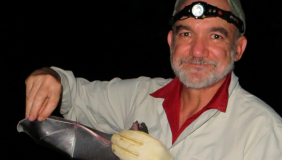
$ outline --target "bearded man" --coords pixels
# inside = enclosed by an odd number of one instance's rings
[[[75,78],[72,72],[63,70],[55,67],[36,70],[26,79],[27,92],[26,115],[31,121],[35,119],[42,120],[46,119],[56,107],[62,92],[62,101],[61,112],[66,119],[76,120],[86,125],[107,133],[115,134],[112,138],[112,148],[114,153],[123,160],[188,160],[275,160],[282,159],[282,121],[280,116],[269,106],[240,87],[237,76],[232,72],[235,61],[240,60],[246,47],[247,39],[243,36],[246,28],[244,14],[239,0],[178,0],[175,5],[172,30],[168,34],[167,40],[171,50],[171,64],[176,76],[173,80],[169,79],[141,77],[136,79],[124,80],[116,78],[108,82],[95,81],[91,82],[80,78]],[[137,120],[147,124],[150,135],[139,131],[126,130]]]

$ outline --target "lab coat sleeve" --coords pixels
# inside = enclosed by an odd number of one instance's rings
[[[282,160],[282,124],[276,124],[265,132],[265,133],[261,138],[257,140],[256,144],[254,144],[253,149],[249,151],[251,152],[246,154],[246,158],[243,159],[248,160]]]
[[[124,129],[128,128],[129,129],[133,122],[128,120],[134,113],[134,102],[135,98],[139,91],[140,85],[142,86],[143,82],[144,82],[150,78],[145,77],[141,77],[137,79],[123,80],[116,78],[110,81],[97,81],[89,82],[88,80],[81,78],[75,78],[71,71],[65,71],[59,68],[55,67],[50,67],[54,70],[61,76],[61,82],[63,87],[62,102],[60,111],[66,119],[76,121],[85,125],[110,134],[117,133]]]

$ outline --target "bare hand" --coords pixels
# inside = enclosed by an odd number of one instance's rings
[[[59,74],[55,71],[49,68],[42,68],[37,70],[36,70],[27,78],[25,82],[26,86],[26,110],[25,117],[29,117],[30,122],[34,120],[38,117],[39,122],[44,120],[51,115],[51,114],[55,109],[59,101],[61,93],[61,80]]]

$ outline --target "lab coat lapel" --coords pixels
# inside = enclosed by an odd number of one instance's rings
[[[190,135],[194,132],[199,128],[209,121],[209,120],[215,116],[220,113],[220,111],[216,109],[212,109],[208,110],[201,115],[193,122],[183,131],[175,142],[169,149],[173,148],[175,146],[185,139],[186,137]]]
[[[164,99],[162,98],[156,98],[158,99],[158,103],[157,107],[160,119],[159,118],[160,122],[161,126],[160,125],[162,132],[162,136],[158,138],[161,141],[169,148],[172,144],[172,134],[170,126],[168,121],[167,116],[164,109],[162,104],[163,104]]]

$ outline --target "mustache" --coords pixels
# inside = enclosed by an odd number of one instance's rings
[[[202,65],[214,65],[212,66],[217,67],[218,63],[218,62],[205,59],[206,58],[198,57],[189,57],[187,58],[183,58],[179,59],[179,65],[181,65],[183,63]]]

